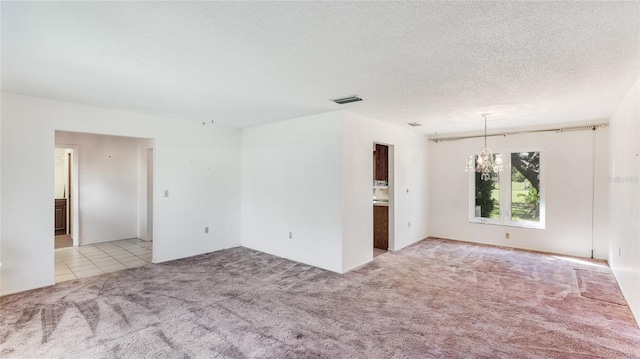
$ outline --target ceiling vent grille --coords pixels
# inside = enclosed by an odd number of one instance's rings
[[[357,96],[351,96],[347,97],[334,99],[330,100],[340,105],[349,103],[354,102],[362,101],[363,99]]]

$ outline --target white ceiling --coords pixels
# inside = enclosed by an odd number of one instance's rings
[[[406,127],[409,121],[423,124],[415,129],[429,134],[474,131],[483,127],[480,113],[489,112],[490,128],[511,128],[606,119],[640,74],[640,2],[319,2],[1,2],[2,90],[67,101],[243,127],[329,111],[343,109]],[[328,99],[357,94],[365,101],[339,106]]]

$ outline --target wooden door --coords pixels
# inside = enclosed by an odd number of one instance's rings
[[[55,199],[54,208],[54,231],[55,235],[65,235],[67,232],[67,199]]]
[[[375,157],[375,180],[381,180],[388,181],[389,176],[388,173],[388,146],[376,144]]]
[[[379,206],[373,205],[373,212],[374,242],[374,247],[379,249],[388,250],[388,241],[389,237],[388,232],[388,206]]]

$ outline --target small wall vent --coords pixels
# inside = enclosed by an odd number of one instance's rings
[[[413,127],[417,127],[421,126],[421,124],[416,122],[411,122],[406,124],[408,124],[408,125]]]
[[[334,99],[330,100],[338,104],[346,104],[348,103],[362,101],[363,99],[357,96],[351,96],[347,97]]]

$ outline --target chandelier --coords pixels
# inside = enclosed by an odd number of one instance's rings
[[[493,154],[492,150],[487,147],[487,116],[490,114],[482,114],[484,121],[484,147],[479,155],[468,155],[466,158],[466,165],[465,172],[477,172],[481,173],[481,180],[487,181],[491,179],[491,172],[498,173],[503,170],[503,163],[502,154]]]

